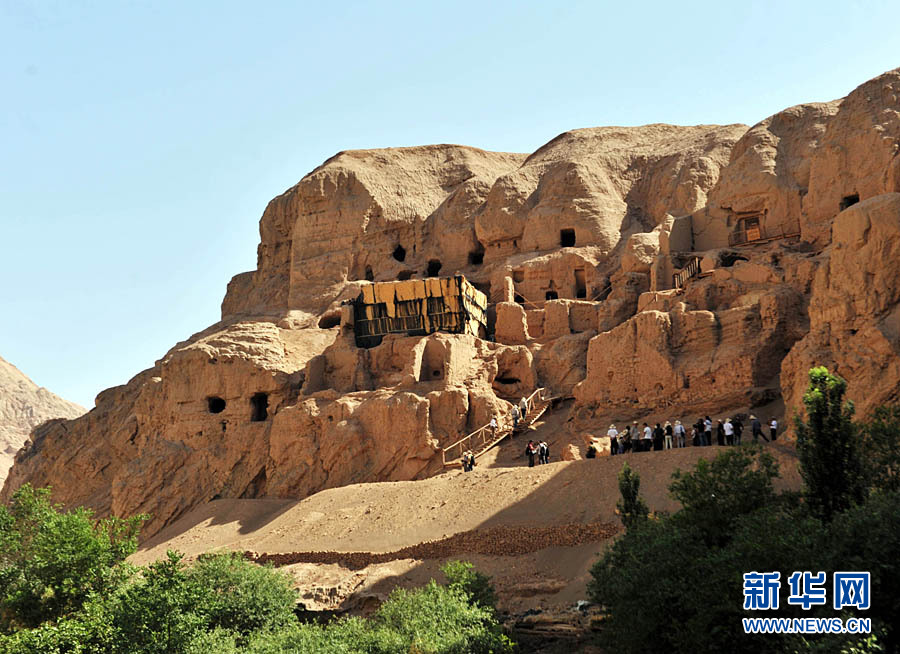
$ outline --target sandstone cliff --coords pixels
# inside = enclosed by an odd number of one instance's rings
[[[73,419],[84,414],[86,410],[55,395],[43,387],[39,387],[13,365],[0,358],[0,485],[4,481],[16,453],[26,441],[31,430],[36,426],[46,421],[56,419]]]
[[[849,379],[849,393],[863,412],[898,395],[900,330],[894,250],[900,246],[900,68],[865,83],[840,101],[793,106],[755,125],[607,127],[566,131],[530,155],[487,152],[453,145],[342,152],[270,203],[261,219],[257,270],[234,277],[223,301],[221,322],[191,337],[126,384],[99,394],[96,408],[77,422],[44,425],[18,457],[3,492],[6,497],[19,483],[53,484],[58,499],[118,513],[151,512],[151,534],[197,505],[215,498],[304,497],[319,490],[365,481],[418,479],[442,470],[441,449],[495,415],[506,416],[511,402],[539,386],[575,399],[566,427],[574,436],[608,422],[663,411],[674,417],[703,412],[740,412],[783,398],[789,414],[797,409],[807,367],[824,362]],[[393,336],[371,349],[358,349],[341,307],[365,282],[462,273],[489,296],[488,327],[492,341],[461,335]]]

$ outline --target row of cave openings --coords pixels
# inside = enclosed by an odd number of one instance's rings
[[[250,399],[250,422],[263,422],[267,420],[269,403],[268,398],[268,393],[260,392],[254,394]],[[209,396],[207,399],[207,409],[209,414],[217,414],[222,413],[225,409],[227,404],[223,398],[216,396]]]
[[[576,243],[576,236],[574,228],[560,229],[560,247],[574,247]],[[467,261],[470,266],[479,266],[483,264],[485,251],[483,246],[479,243],[476,249],[468,253]],[[425,277],[434,277],[438,276],[442,267],[442,262],[438,259],[432,259],[427,262]],[[406,260],[407,251],[402,244],[397,244],[392,253],[392,257],[397,261],[402,263]],[[410,279],[417,271],[405,270],[398,273],[397,280],[402,281]],[[366,281],[374,281],[374,271],[368,264],[365,268],[364,277]],[[516,241],[512,242],[517,245]]]

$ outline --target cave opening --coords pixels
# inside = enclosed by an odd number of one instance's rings
[[[559,298],[558,293],[556,290],[548,290],[545,294],[545,299],[548,300],[555,300]]]
[[[442,265],[441,260],[433,259],[428,262],[427,266],[426,275],[429,277],[434,277],[438,275],[441,269]]]
[[[374,280],[374,276],[373,271],[371,267],[367,265],[365,269],[365,280],[370,282]]]
[[[392,255],[394,259],[400,262],[404,262],[406,255],[406,250],[402,245],[398,244],[395,248]]]
[[[730,252],[728,253],[723,253],[720,257],[720,261],[721,267],[731,267],[738,261],[749,261],[749,258],[737,253]]]
[[[214,396],[207,397],[208,412],[212,414],[217,414],[222,412],[226,408],[226,404],[225,400],[220,397]]]
[[[415,271],[407,270],[403,270],[398,273],[397,280],[402,281],[411,279]]]
[[[524,281],[524,271],[522,270],[514,270],[513,273],[513,281],[517,283]]]
[[[516,303],[523,304],[525,303],[524,297],[517,293],[514,295],[514,299]]]
[[[484,256],[484,251],[483,247],[479,247],[479,248],[473,251],[469,252],[468,257],[468,261],[470,265],[479,266],[483,264]]]
[[[509,385],[516,384],[520,383],[520,379],[515,377],[508,376],[496,377],[494,381],[500,384]]]
[[[586,298],[586,284],[585,271],[582,269],[574,269],[575,287],[575,297],[581,299]]]
[[[574,247],[576,243],[576,237],[574,229],[566,228],[568,229],[560,229],[560,247]]]
[[[268,416],[268,393],[260,392],[253,395],[250,400],[251,408],[251,422],[261,422],[266,420]]]
[[[329,312],[321,317],[318,323],[318,327],[322,329],[329,329],[338,326],[341,321],[341,317],[340,312]]]
[[[855,204],[859,202],[860,199],[858,193],[857,194],[853,194],[843,197],[840,203],[840,210],[842,211]]]

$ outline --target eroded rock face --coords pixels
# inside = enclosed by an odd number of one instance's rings
[[[808,383],[807,370],[814,365],[825,365],[850,381],[848,394],[863,415],[879,405],[900,400],[900,242],[900,192],[876,196],[853,206],[837,215],[832,228],[833,245],[821,257],[813,283],[809,307],[810,331],[791,352],[782,365],[782,380],[786,403],[798,407]]]
[[[44,388],[40,387],[10,363],[0,357],[0,487],[4,481],[15,454],[26,441],[31,430],[38,425],[48,420],[59,419],[73,419],[85,413],[85,409],[61,398]]]
[[[236,276],[228,286],[221,322],[177,345],[150,369],[97,397],[97,407],[79,420],[43,425],[17,459],[2,497],[22,483],[52,484],[58,501],[91,505],[102,512],[154,514],[148,534],[212,497],[297,497],[354,482],[421,478],[442,470],[442,449],[495,416],[507,416],[512,402],[538,387],[575,400],[567,427],[573,434],[605,432],[604,418],[665,409],[674,415],[746,409],[783,394],[789,413],[798,409],[808,367],[825,363],[847,378],[861,411],[895,399],[900,382],[900,289],[894,267],[900,242],[898,79],[899,69],[867,82],[841,101],[793,106],[755,125],[606,127],[568,131],[527,156],[445,145],[338,153],[268,205],[260,222],[258,270]],[[391,336],[369,350],[355,347],[346,301],[371,279],[380,281],[461,273],[489,297],[487,341],[464,335]],[[698,274],[676,285],[675,274],[692,266]],[[763,239],[743,244],[747,237],[752,222]]]

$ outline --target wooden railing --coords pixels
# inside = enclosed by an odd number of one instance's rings
[[[503,415],[498,421],[498,425],[495,432],[491,427],[489,423],[480,427],[442,450],[443,465],[455,465],[465,451],[472,450],[476,458],[487,451],[488,447],[512,432],[511,419]],[[527,414],[519,420],[523,420],[528,416],[532,415],[539,404],[544,401],[544,388],[539,388],[526,398]]]
[[[691,258],[687,265],[683,267],[681,271],[673,275],[673,281],[675,289],[683,288],[688,280],[700,273],[700,258],[695,256]]]
[[[747,230],[738,230],[729,234],[728,241],[730,246],[734,246],[799,236],[801,232],[800,228],[799,219],[767,228],[761,225]]]

